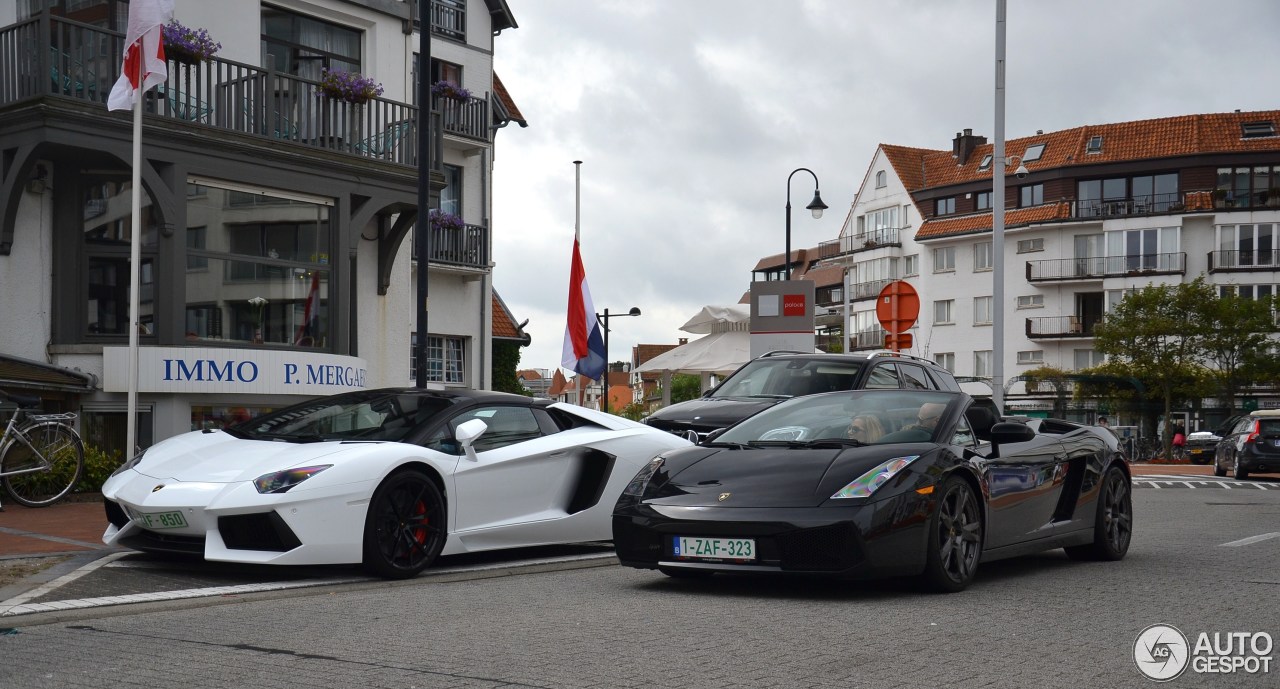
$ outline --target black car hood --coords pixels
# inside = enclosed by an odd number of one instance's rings
[[[813,507],[822,504],[847,484],[888,459],[903,455],[904,447],[875,446],[843,449],[721,449],[681,468],[674,466],[668,480],[645,502],[652,505],[752,508]]]
[[[715,429],[727,427],[774,405],[786,398],[758,397],[712,397],[692,400],[669,406],[657,411],[649,417],[649,422],[653,425],[664,428],[671,427],[688,427],[698,429]]]

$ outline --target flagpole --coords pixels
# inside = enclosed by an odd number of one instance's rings
[[[129,341],[129,382],[127,408],[126,458],[132,457],[137,450],[137,423],[140,310],[141,217],[141,142],[143,85],[146,59],[138,59],[138,94],[133,106],[131,217]]]

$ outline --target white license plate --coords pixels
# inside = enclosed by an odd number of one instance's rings
[[[680,559],[749,561],[756,559],[755,539],[702,538],[698,537],[674,537],[673,542],[673,556]]]
[[[187,523],[182,512],[170,512],[146,514],[141,514],[136,518],[141,526],[151,529],[165,529],[186,527]]]

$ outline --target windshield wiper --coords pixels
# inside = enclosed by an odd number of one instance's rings
[[[859,447],[866,444],[855,439],[843,438],[821,438],[807,441],[791,440],[758,440],[747,443],[753,447],[776,447],[799,448],[817,448],[832,447],[836,448],[853,447]]]
[[[237,439],[254,439],[258,436],[250,432],[232,427],[224,427],[218,430],[220,430]],[[206,432],[212,432],[212,429],[211,429]]]
[[[732,449],[751,449],[750,447],[741,443],[718,441],[711,441],[700,444],[705,447],[726,447]]]
[[[765,394],[756,394],[746,396],[752,398],[775,399],[790,399],[793,395],[773,394]]]
[[[310,433],[289,434],[274,433],[270,434],[264,434],[261,437],[289,442],[304,443],[324,442],[331,439],[318,434]]]

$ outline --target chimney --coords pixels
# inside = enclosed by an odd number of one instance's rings
[[[959,165],[965,165],[970,155],[978,146],[986,144],[986,137],[973,135],[971,127],[963,130],[963,134],[957,133],[956,137],[953,142],[953,153]]]
[[[684,345],[688,344],[688,338],[679,338],[678,341],[678,345]]]

